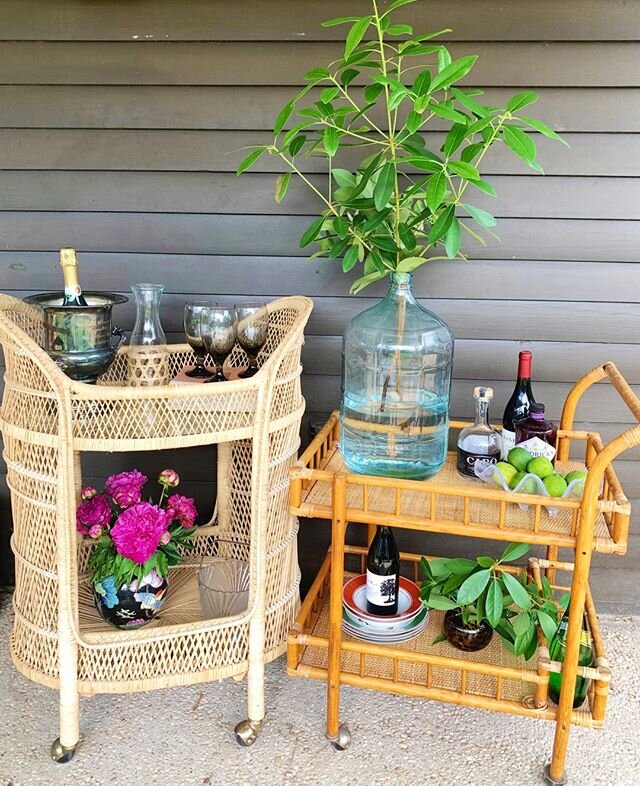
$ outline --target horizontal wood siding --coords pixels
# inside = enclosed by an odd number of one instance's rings
[[[282,206],[272,200],[277,162],[265,155],[253,171],[238,179],[233,172],[247,145],[269,141],[274,116],[301,83],[303,72],[340,54],[342,27],[321,28],[322,19],[366,10],[367,0],[237,0],[179,0],[99,1],[3,0],[0,23],[0,289],[19,295],[60,287],[57,248],[74,244],[79,250],[85,287],[126,292],[133,280],[160,279],[167,285],[161,315],[170,340],[181,340],[181,313],[185,299],[211,293],[223,302],[304,292],[316,301],[303,354],[309,430],[338,404],[341,336],[347,321],[383,293],[383,285],[348,298],[348,281],[336,263],[306,261],[297,239],[319,206],[310,193],[294,182]],[[489,100],[501,101],[521,88],[535,89],[542,98],[532,111],[565,135],[571,150],[534,135],[546,177],[537,176],[500,144],[487,155],[483,170],[499,191],[497,201],[479,194],[477,202],[497,214],[500,242],[468,247],[469,263],[434,262],[416,274],[416,291],[422,303],[446,319],[457,338],[451,415],[470,416],[472,384],[479,379],[495,386],[497,417],[512,386],[518,349],[528,347],[534,352],[535,392],[556,419],[571,382],[598,363],[610,357],[640,392],[640,57],[640,14],[629,0],[450,0],[446,4],[420,0],[397,13],[421,31],[453,28],[446,37],[454,56],[475,52],[480,60],[465,84],[486,89]],[[212,454],[197,448],[173,456],[86,456],[85,473],[98,481],[105,473],[139,464],[152,473],[173,461],[204,505],[212,492]],[[581,428],[599,429],[607,440],[628,426],[629,415],[604,384],[593,390],[578,413]],[[639,450],[616,464],[630,496],[640,497]],[[6,539],[8,508],[6,485],[0,471],[0,531]],[[305,160],[304,169],[320,187],[325,178],[320,159]],[[628,566],[610,559],[600,567],[600,584]],[[131,328],[134,307],[129,303],[114,312],[117,323]],[[424,135],[430,148],[439,146],[442,135],[438,127]],[[345,167],[355,166],[356,150],[342,159]],[[303,535],[303,549],[316,543]]]

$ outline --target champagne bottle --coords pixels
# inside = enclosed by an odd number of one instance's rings
[[[378,526],[377,530],[369,549],[367,557],[366,588],[367,609],[368,613],[386,616],[396,614],[398,609],[398,596],[400,573],[399,551],[390,527],[386,526]]]
[[[79,283],[78,274],[78,266],[75,249],[71,248],[62,248],[60,251],[60,265],[62,266],[64,279],[64,291],[63,306],[80,306],[85,307],[88,305]]]
[[[532,354],[528,351],[520,351],[517,380],[514,390],[505,408],[503,416],[502,445],[502,451],[501,456],[503,460],[507,458],[507,454],[515,445],[516,422],[528,415],[531,404],[535,402],[531,387],[531,370]]]
[[[569,605],[550,643],[549,648],[551,661],[564,662],[569,618]],[[589,667],[593,666],[593,651],[591,637],[588,627],[586,614],[583,614],[582,628],[581,632],[578,662],[579,666]],[[574,693],[573,709],[581,706],[586,696],[589,684],[588,678],[577,675]],[[550,697],[557,705],[559,701],[562,678],[562,674],[550,671],[548,691]]]

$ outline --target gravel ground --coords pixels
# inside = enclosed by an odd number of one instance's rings
[[[245,717],[245,685],[231,680],[208,685],[121,696],[100,695],[81,701],[82,744],[73,762],[58,766],[49,759],[48,747],[57,733],[57,692],[28,682],[11,666],[7,645],[11,621],[8,595],[0,596],[0,716],[6,720],[0,728],[0,785],[5,786],[214,786],[334,786],[417,786],[431,782],[440,786],[522,786],[541,783],[541,771],[550,754],[553,731],[551,723],[349,688],[342,689],[342,717],[354,734],[350,750],[337,753],[324,738],[324,727],[325,683],[286,677],[283,659],[267,666],[267,716],[262,735],[251,749],[239,748],[232,733],[234,724]],[[640,721],[640,618],[603,615],[602,625],[614,676],[606,728],[600,732],[573,728],[566,767],[571,783],[583,786],[630,786],[637,783],[640,767],[637,731]]]

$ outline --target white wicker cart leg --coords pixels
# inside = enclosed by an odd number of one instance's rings
[[[261,731],[265,715],[264,688],[264,639],[265,635],[264,610],[259,610],[251,621],[249,628],[249,666],[247,674],[247,686],[248,716],[247,720],[241,722],[235,727],[236,739],[240,745],[249,746],[253,744]]]
[[[58,763],[67,763],[72,759],[78,746],[80,737],[79,714],[79,695],[77,689],[77,644],[69,627],[63,626],[62,621],[59,630],[59,655],[60,659],[59,694],[60,735],[51,746],[51,757]]]

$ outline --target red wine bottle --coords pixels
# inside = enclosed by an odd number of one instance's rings
[[[398,609],[398,596],[400,573],[399,551],[393,534],[389,526],[378,526],[377,530],[369,549],[367,557],[366,588],[367,610],[370,614],[385,616],[396,614]]]
[[[531,387],[531,371],[532,355],[530,351],[520,351],[517,380],[514,390],[505,408],[503,416],[502,445],[501,458],[506,459],[508,452],[515,446],[516,430],[516,423],[528,415],[531,404],[535,402]]]

